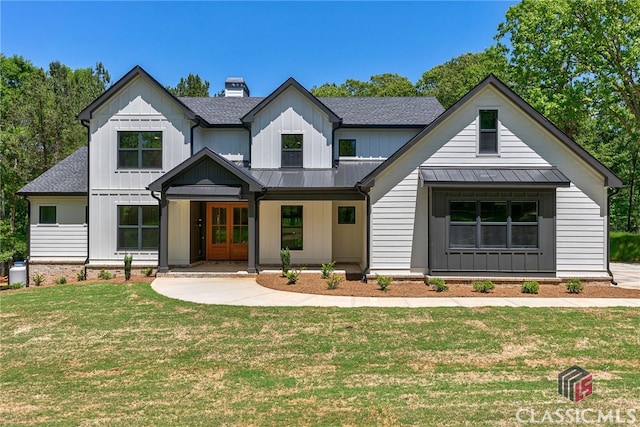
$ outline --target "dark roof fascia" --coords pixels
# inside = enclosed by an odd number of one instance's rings
[[[311,189],[307,188],[268,188],[261,200],[285,200],[289,201],[302,200],[364,200],[363,194],[358,192],[355,188],[315,188]]]
[[[25,192],[19,191],[14,194],[27,197],[42,196],[83,196],[88,197],[88,192]]]
[[[519,107],[534,120],[605,177],[605,186],[618,188],[623,186],[623,182],[610,170],[564,133],[499,79],[491,74],[468,92],[453,105],[439,116],[414,137],[406,143],[386,160],[363,179],[360,184],[364,187],[370,187],[374,185],[376,177],[386,169],[440,124],[452,115],[483,89],[491,85],[508,99]]]
[[[248,184],[251,191],[264,191],[263,185],[239,167],[225,158],[205,147],[189,158],[184,161],[162,176],[148,185],[147,190],[161,192],[164,184],[191,167],[202,159],[206,157],[217,163],[244,182]]]
[[[183,109],[188,119],[196,121],[197,120],[207,123],[205,120],[198,116],[180,100],[172,94],[161,84],[141,67],[137,65],[127,73],[77,115],[77,118],[81,120],[91,120],[93,112],[107,101],[135,78],[141,76],[145,78],[164,94],[170,98]]]
[[[330,109],[316,97],[312,94],[292,77],[291,77],[270,94],[270,95],[265,98],[240,119],[244,123],[252,123],[254,120],[256,115],[287,89],[293,87],[303,95],[311,102],[327,114],[331,123],[341,123],[342,119],[339,117]]]
[[[371,124],[343,124],[339,127],[343,129],[347,128],[370,129],[423,129],[427,124],[409,124],[405,125],[401,124],[383,124],[379,125]]]

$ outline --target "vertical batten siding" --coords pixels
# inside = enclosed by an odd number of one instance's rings
[[[252,128],[252,149],[251,162],[253,168],[279,168],[281,164],[281,134],[303,134],[303,168],[332,168],[331,140],[332,134],[332,125],[329,121],[327,115],[293,88],[289,88],[256,115]]]
[[[89,250],[90,264],[98,265],[121,264],[125,252],[117,250],[117,206],[122,205],[157,205],[158,203],[145,188],[151,183],[189,157],[190,153],[190,123],[185,117],[183,110],[171,99],[141,78],[136,78],[100,107],[92,114],[91,127],[89,192],[90,204]],[[163,131],[163,153],[162,168],[158,170],[119,170],[117,166],[118,158],[118,146],[117,135],[118,131]],[[142,251],[129,251],[134,257],[134,262],[142,261],[149,263],[157,263],[157,250],[146,250]]]
[[[196,129],[195,132],[193,153],[196,153],[205,147],[221,155],[231,161],[238,162],[249,162],[250,140],[249,142],[250,135],[248,131],[243,129],[218,129],[210,130]]]
[[[385,194],[372,201],[371,222],[371,270],[400,270],[409,271],[412,267],[412,254],[416,216],[416,201],[419,173],[417,168]]]
[[[379,129],[375,130],[361,129],[339,129],[335,135],[335,158],[339,158],[339,146],[338,141],[341,139],[356,139],[356,157],[362,159],[383,159],[390,156],[413,137],[417,134],[419,130],[395,129]]]
[[[558,276],[564,277],[573,276],[606,275],[606,237],[605,232],[607,224],[607,217],[602,215],[601,207],[573,185],[569,188],[558,188],[557,193],[556,209],[557,213],[556,227],[557,241],[557,268]]]
[[[168,261],[169,265],[189,265],[190,261],[190,202],[187,200],[178,200],[176,201],[169,201],[168,212],[169,212],[168,237],[169,244],[168,251]]]
[[[366,220],[366,206],[364,202],[360,201],[346,201],[342,202],[333,202],[332,211],[332,260],[341,263],[358,263],[364,266],[363,251],[363,239],[365,238]],[[338,207],[355,207],[355,224],[338,224]]]

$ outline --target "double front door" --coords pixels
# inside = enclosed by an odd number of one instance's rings
[[[248,223],[248,204],[244,202],[223,203],[217,202],[209,202],[207,205],[207,233],[206,237],[207,245],[207,260],[248,260],[248,240],[249,236]]]

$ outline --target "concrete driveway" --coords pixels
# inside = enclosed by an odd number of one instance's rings
[[[611,263],[610,268],[613,274],[614,279],[618,284],[619,287],[636,289],[640,289],[640,263]]]

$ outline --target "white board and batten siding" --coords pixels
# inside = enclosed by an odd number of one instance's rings
[[[250,133],[244,129],[204,129],[196,128],[194,131],[194,145],[193,152],[196,153],[205,147],[233,162],[249,162],[250,158]]]
[[[419,130],[403,129],[378,129],[374,130],[368,129],[338,129],[335,133],[335,157],[339,158],[339,139],[356,139],[356,158],[366,160],[384,159],[390,156],[402,146],[417,134]]]
[[[303,168],[332,168],[332,149],[331,140],[333,128],[326,113],[322,111],[294,88],[288,88],[255,116],[255,120],[252,124],[252,148],[251,158],[252,168],[262,169],[279,168],[281,164],[281,134],[303,134]]]
[[[422,240],[420,229],[411,225],[411,216],[415,218],[416,225],[428,220],[427,215],[418,214],[415,207],[420,196],[418,166],[484,167],[556,167],[571,180],[570,188],[558,188],[556,192],[556,271],[558,277],[603,277],[607,275],[606,227],[608,219],[606,215],[607,194],[603,178],[572,151],[495,90],[488,86],[416,144],[393,165],[377,177],[372,193],[371,268],[413,270],[422,262],[403,245]],[[482,108],[499,109],[499,155],[479,156],[476,151],[478,110]],[[425,265],[427,253],[424,249]]]
[[[170,98],[139,76],[129,83],[115,95],[93,112],[91,124],[89,192],[90,202],[90,265],[110,265],[121,263],[125,252],[117,250],[117,207],[121,205],[159,205],[145,188],[150,183],[172,169],[190,156],[190,124],[181,108]],[[162,131],[162,168],[155,170],[118,169],[118,131]],[[134,263],[146,263],[157,262],[157,250],[133,251]]]
[[[30,261],[35,262],[85,262],[87,255],[87,233],[86,214],[87,198],[83,196],[44,197],[36,196],[30,196],[31,207],[30,230]],[[56,224],[39,224],[39,212],[41,206],[56,206]]]

